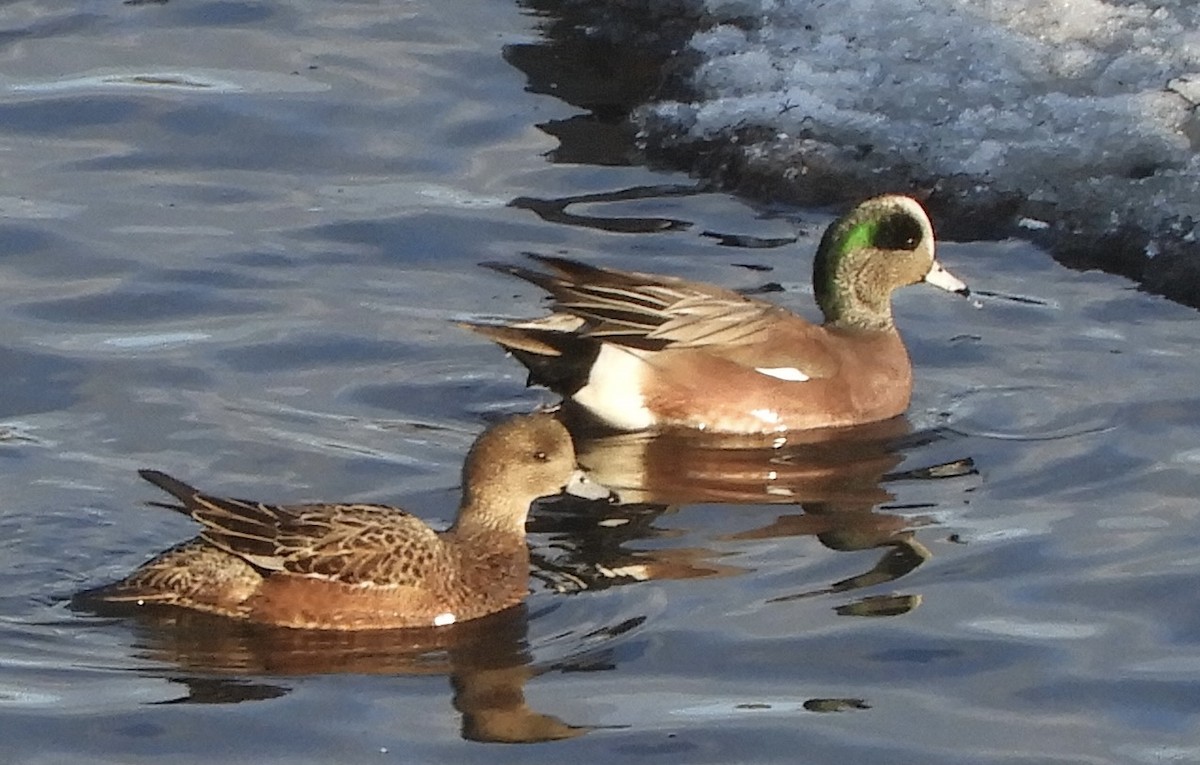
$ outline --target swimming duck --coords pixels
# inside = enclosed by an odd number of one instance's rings
[[[509,418],[485,431],[471,447],[462,471],[463,494],[455,523],[446,532],[435,532],[421,520],[397,508],[371,504],[320,504],[278,505],[212,496],[157,470],[140,470],[139,475],[175,498],[179,504],[149,503],[185,513],[204,526],[198,537],[162,553],[120,581],[83,594],[99,601],[169,605],[280,626],[315,629],[353,630],[443,626],[487,615],[517,604],[527,593],[530,567],[524,526],[530,505],[536,498],[559,493],[577,473],[574,452],[568,430],[547,412]]]
[[[936,260],[933,228],[921,204],[907,196],[887,195],[866,200],[830,225],[820,242],[813,265],[813,290],[825,322],[815,325],[779,306],[712,285],[674,277],[596,267],[565,258],[531,255],[550,272],[501,263],[482,264],[540,286],[554,298],[550,316],[506,324],[466,323],[462,325],[499,343],[530,370],[530,383],[543,384],[610,427],[627,431],[672,427],[745,434],[849,426],[892,418],[907,410],[912,390],[911,362],[892,318],[891,295],[899,287],[924,282],[966,296],[969,289]]]

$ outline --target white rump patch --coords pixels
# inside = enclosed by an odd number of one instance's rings
[[[590,372],[588,382],[572,396],[575,401],[612,426],[626,430],[640,430],[655,425],[655,419],[645,404],[645,400],[641,393],[641,382],[645,369],[645,362],[634,352],[602,342],[599,352]]]
[[[786,381],[801,382],[811,380],[809,376],[800,370],[794,367],[779,367],[775,368],[755,368],[756,372],[782,380]]]
[[[436,616],[433,621],[434,626],[447,626],[456,622],[456,617],[453,613],[447,612]]]

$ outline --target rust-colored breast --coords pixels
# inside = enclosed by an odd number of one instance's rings
[[[288,627],[348,630],[432,627],[441,615],[452,612],[429,590],[411,586],[350,585],[335,581],[310,577],[276,574],[264,580],[258,591],[247,603],[247,619]]]
[[[847,426],[888,419],[906,410],[911,395],[912,373],[908,355],[896,331],[827,334],[824,328],[808,326],[806,337],[811,358],[789,351],[787,344],[773,341],[771,349],[748,346],[736,353],[717,355],[699,349],[658,353],[653,373],[643,381],[646,406],[657,415],[661,423],[722,432],[771,432]],[[794,368],[810,377],[806,380],[787,380],[757,370],[761,367],[774,370]]]

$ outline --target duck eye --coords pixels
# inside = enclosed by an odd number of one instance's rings
[[[903,250],[915,250],[921,240],[922,232],[920,225],[912,216],[905,214],[898,214],[889,217],[882,222],[876,232],[874,245],[882,249]]]
[[[541,462],[547,462],[549,458],[547,453],[544,451],[537,451],[532,455],[535,460]]]

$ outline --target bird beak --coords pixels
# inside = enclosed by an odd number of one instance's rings
[[[607,487],[594,481],[581,469],[576,469],[569,478],[564,488],[564,493],[587,500],[615,500],[615,493]]]
[[[966,297],[970,296],[970,291],[966,284],[946,270],[936,259],[924,278],[925,282],[942,289]]]

